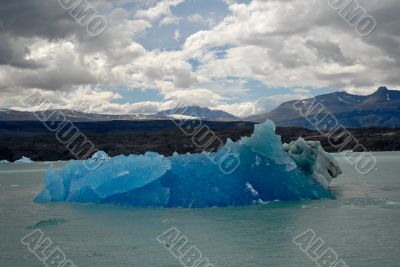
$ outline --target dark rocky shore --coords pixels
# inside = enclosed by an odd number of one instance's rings
[[[164,155],[170,155],[174,152],[183,153],[189,152],[194,153],[200,153],[202,149],[193,145],[192,136],[185,135],[172,121],[111,121],[107,122],[77,122],[73,124],[100,150],[104,150],[112,156],[123,154],[141,154],[151,150]],[[0,160],[5,159],[13,161],[24,156],[28,157],[35,161],[44,161],[67,160],[74,158],[65,146],[58,141],[54,133],[48,131],[41,122],[35,121],[4,122],[0,123]],[[400,151],[400,129],[372,127],[368,128],[348,129],[359,143],[363,145],[368,151]],[[226,141],[228,137],[235,141],[252,133],[254,124],[249,122],[204,122],[221,140]],[[302,128],[284,127],[277,127],[277,133],[282,136],[283,142],[289,142],[301,137],[310,140],[320,141],[325,149],[330,152],[337,152],[335,148],[330,145],[327,138],[317,132]],[[220,145],[215,141],[207,150],[214,150]],[[345,148],[354,150],[356,143],[352,142]]]

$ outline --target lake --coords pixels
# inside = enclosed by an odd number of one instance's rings
[[[33,198],[42,190],[44,172],[50,163],[14,164],[0,164],[0,266],[46,266],[19,240],[38,229],[64,252],[66,257],[78,266],[140,266],[164,267],[185,266],[156,238],[162,233],[174,227],[189,244],[195,246],[208,261],[216,266],[280,266],[284,267],[299,266],[317,266],[317,264],[293,242],[294,238],[309,229],[324,242],[324,247],[330,248],[349,266],[400,266],[400,152],[373,153],[377,159],[377,166],[369,175],[362,176],[338,154],[336,156],[345,172],[330,186],[338,199],[332,200],[286,202],[272,202],[261,205],[242,207],[196,209],[149,209],[108,205],[56,203],[43,205],[34,203]],[[61,168],[65,163],[56,161],[53,166]]]

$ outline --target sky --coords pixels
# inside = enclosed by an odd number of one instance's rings
[[[94,37],[60,4],[78,0],[0,0],[0,107],[23,110],[36,109],[22,105],[22,100],[35,92],[39,92],[49,100],[50,108],[64,108],[95,113],[124,114],[141,113],[150,114],[182,104],[205,106],[226,111],[241,117],[268,112],[283,102],[338,91],[345,91],[355,94],[370,94],[383,84],[391,89],[400,89],[400,0],[364,0],[359,3],[376,21],[377,27],[369,36],[362,36],[331,7],[328,0],[159,0],[94,0],[87,2],[107,23],[105,31]]]

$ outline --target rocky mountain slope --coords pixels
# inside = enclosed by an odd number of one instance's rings
[[[344,92],[337,92],[299,101],[290,101],[282,104],[271,112],[246,118],[245,120],[256,122],[261,122],[271,118],[278,126],[286,126],[314,128],[309,121],[300,114],[298,110],[308,110],[317,103],[321,103],[324,108],[321,114],[332,113],[344,127],[354,128],[363,127],[370,127],[374,126],[394,128],[400,127],[400,91],[390,90],[385,87],[380,87],[377,91],[370,95],[364,96],[354,95]],[[314,112],[310,112],[310,117],[320,111],[316,109]]]

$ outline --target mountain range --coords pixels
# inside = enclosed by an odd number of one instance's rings
[[[83,122],[106,121],[129,120],[141,121],[142,120],[162,120],[166,118],[154,115],[143,115],[139,114],[123,115],[110,115],[104,114],[88,113],[77,111],[65,109],[56,109],[52,110],[39,111],[47,117],[52,118],[55,120],[61,120],[64,118],[57,118],[51,115],[56,112],[61,113],[65,116],[65,120],[75,122]],[[0,109],[0,121],[37,121],[37,119],[34,112],[26,111],[21,111],[9,109]]]
[[[285,127],[301,127],[314,129],[314,126],[310,123],[308,119],[300,115],[299,110],[308,110],[311,105],[321,104],[323,111],[319,114],[326,114],[330,113],[334,115],[342,126],[349,128],[369,127],[374,126],[393,128],[400,127],[400,91],[390,90],[385,87],[380,87],[377,91],[369,95],[364,96],[351,94],[344,92],[337,92],[318,96],[308,99],[285,102],[270,112],[245,118],[246,121],[258,122],[262,122],[268,119],[273,120],[278,126]],[[316,109],[314,112],[310,112],[309,117],[321,111]]]
[[[188,106],[188,107],[166,110],[153,115],[136,114],[124,115],[114,115],[90,113],[76,111],[65,109],[40,111],[42,112],[48,117],[53,118],[50,120],[61,120],[64,118],[58,118],[50,115],[57,111],[63,114],[67,121],[78,122],[113,121],[139,121],[162,120],[170,120],[171,118],[178,119],[184,119],[199,118],[206,121],[239,121],[240,119],[226,112],[219,110],[212,110],[208,108],[195,106]],[[36,121],[37,119],[34,112],[13,110],[11,109],[0,109],[0,121]]]
[[[385,87],[381,87],[375,92],[366,96],[350,94],[345,92],[338,92],[322,95],[307,99],[285,102],[270,112],[264,114],[256,115],[244,118],[240,118],[221,110],[213,110],[206,107],[193,106],[171,109],[159,112],[153,115],[132,114],[128,115],[115,115],[88,113],[64,109],[60,110],[48,110],[43,112],[47,115],[51,115],[54,111],[59,111],[65,115],[66,120],[74,122],[117,121],[146,121],[178,119],[190,119],[199,118],[206,121],[236,121],[263,122],[267,119],[273,120],[278,126],[285,127],[299,127],[311,129],[315,128],[308,119],[301,116],[298,110],[305,110],[309,109],[310,105],[321,104],[323,108],[322,114],[329,113],[333,114],[340,124],[347,128],[351,128],[370,127],[374,126],[392,128],[400,128],[400,91],[390,90]],[[37,121],[34,112],[12,110],[10,109],[0,109],[0,121]],[[315,115],[311,111],[310,116]]]

